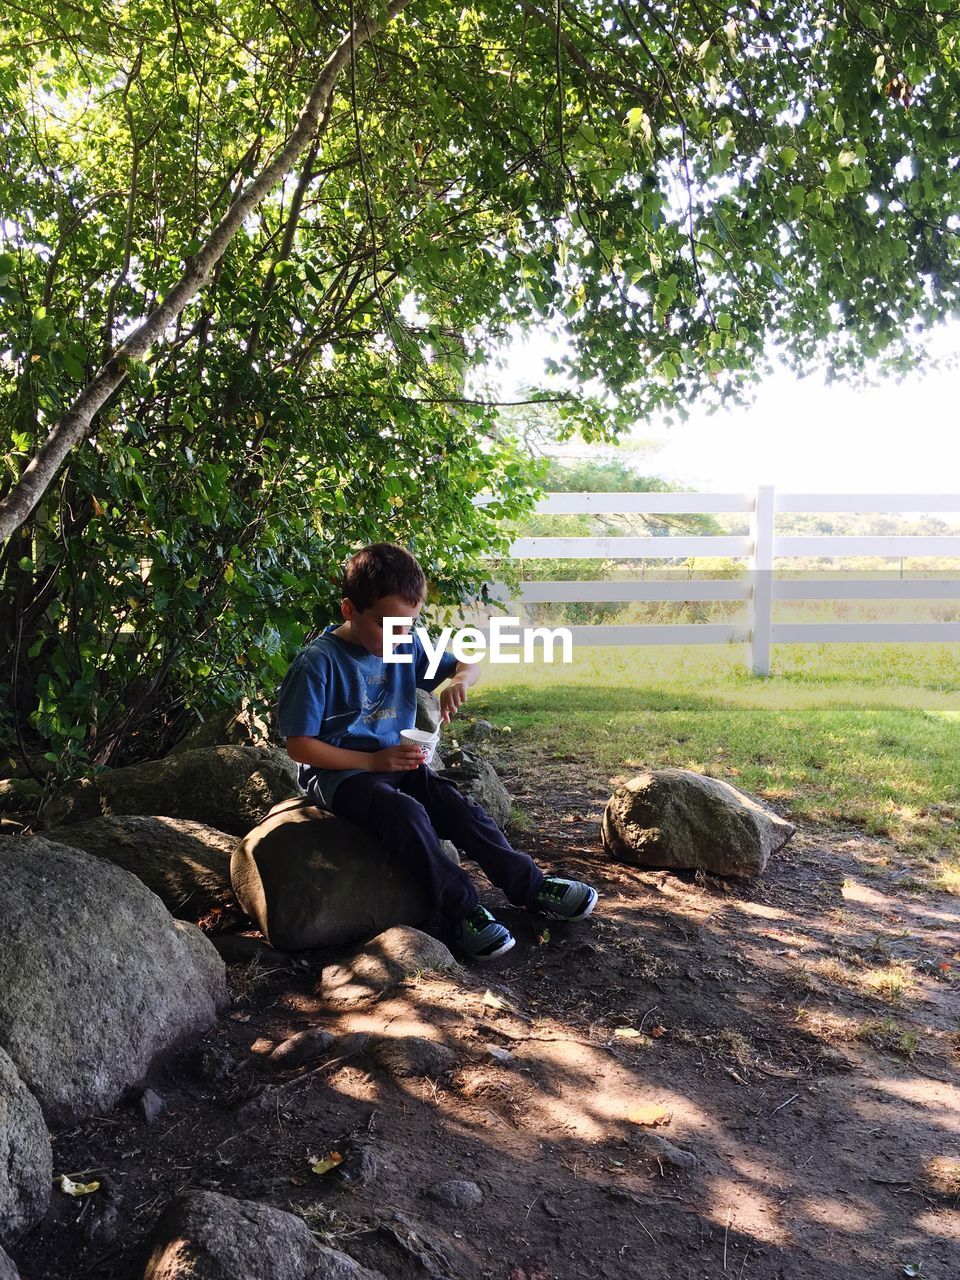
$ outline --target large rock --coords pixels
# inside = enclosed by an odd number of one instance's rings
[[[765,870],[771,854],[781,849],[796,831],[790,823],[726,782],[681,769],[664,769],[641,773],[618,788],[606,805],[602,827],[603,847],[610,856],[634,865],[706,870],[721,875],[756,876]]]
[[[0,1245],[9,1245],[44,1216],[49,1202],[53,1170],[49,1135],[37,1100],[23,1082],[9,1056],[0,1048]],[[0,1261],[0,1280],[3,1276],[3,1267]]]
[[[349,944],[378,933],[393,925],[421,923],[429,913],[429,905],[422,889],[408,873],[391,859],[390,852],[358,827],[302,799],[279,804],[235,849],[231,862],[232,883],[239,903],[276,949],[291,950]],[[446,852],[456,861],[456,851],[445,843]]]
[[[239,836],[249,831],[277,802],[302,795],[297,779],[297,765],[280,749],[269,747],[220,746],[189,751],[115,770],[106,770],[91,778],[74,781],[53,795],[41,814],[46,826],[78,822],[98,816],[122,814],[164,816],[191,819]]]
[[[259,746],[271,746],[271,734],[269,722],[246,702],[239,708],[233,707],[221,708],[208,714],[206,718],[189,729],[182,739],[171,749],[170,754],[179,754],[188,751],[222,745]]]
[[[160,1219],[151,1238],[152,1249],[143,1280],[385,1280],[381,1274],[366,1269],[342,1252],[319,1245],[302,1218],[271,1206],[207,1191],[185,1194],[174,1201]]]
[[[127,1089],[142,1083],[153,1062],[168,1050],[190,1040],[209,1027],[227,1000],[224,963],[197,927],[172,918],[158,898],[133,875],[85,853],[36,836],[0,840],[0,1042],[40,1104],[48,1123],[68,1125],[113,1108]]]
[[[216,829],[188,819],[123,815],[98,818],[64,827],[44,830],[44,838],[77,848],[131,872],[159,897],[174,916],[195,921],[212,910],[236,904],[230,880],[230,859],[237,839]]]
[[[455,782],[462,794],[482,808],[503,828],[508,822],[512,805],[510,797],[494,768],[487,759],[476,752],[464,749],[441,750],[442,767],[437,769],[438,774]]]

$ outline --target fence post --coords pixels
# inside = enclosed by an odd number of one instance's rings
[[[760,485],[757,489],[750,525],[750,533],[752,545],[750,558],[751,590],[749,613],[749,664],[754,675],[769,675],[770,669],[774,516],[774,485]]]

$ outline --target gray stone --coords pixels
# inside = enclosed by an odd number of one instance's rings
[[[277,803],[302,794],[297,781],[297,766],[280,748],[266,747],[221,746],[189,751],[119,769],[102,771],[91,778],[78,780],[57,791],[44,806],[42,817],[47,826],[70,824],[98,816],[122,814],[162,816],[191,819],[233,834],[243,835]]]
[[[772,853],[779,851],[793,835],[796,828],[759,802],[725,782],[680,769],[665,769],[641,773],[618,788],[606,805],[602,826],[603,846],[608,856],[635,865],[707,870],[718,875],[760,875],[766,867]]]
[[[38,1222],[47,1211],[53,1174],[50,1138],[37,1100],[21,1079],[10,1057],[0,1048],[0,1245],[9,1245]],[[0,1278],[4,1272],[0,1264]]]
[[[390,852],[359,827],[313,805],[309,800],[300,799],[279,804],[236,847],[231,862],[232,882],[238,901],[273,947],[286,951],[329,946],[345,946],[379,933],[393,925],[422,923],[430,911],[423,888],[390,856]]]
[[[14,1264],[2,1247],[0,1247],[0,1280],[20,1280],[19,1272]]]
[[[335,1043],[336,1037],[326,1030],[319,1028],[311,1028],[292,1035],[276,1046],[265,1060],[273,1067],[284,1069],[294,1068],[319,1057],[326,1056],[331,1046]]]
[[[72,1125],[91,1115],[110,1111],[127,1089],[142,1083],[152,1064],[169,1050],[194,1038],[210,1025],[227,1001],[224,963],[196,926],[172,918],[158,898],[131,874],[80,851],[35,836],[0,841],[0,1018],[0,1041],[41,1106],[49,1124]]]
[[[247,703],[239,709],[235,707],[221,708],[210,713],[201,722],[194,724],[168,754],[181,754],[188,751],[222,745],[255,746],[271,746],[271,728],[266,718],[255,713]]]
[[[236,906],[236,902],[230,881],[229,866],[236,839],[217,829],[189,819],[166,817],[121,815],[103,817],[43,831],[44,838],[77,848],[131,872],[159,897],[175,917],[196,921],[214,909]]]
[[[467,741],[478,743],[488,739],[495,733],[495,728],[492,723],[486,720],[481,719],[474,722],[468,727],[464,736]]]
[[[488,1045],[486,1048],[486,1054],[490,1061],[503,1066],[509,1066],[515,1062],[515,1055],[500,1046]]]
[[[467,1210],[479,1208],[484,1203],[484,1196],[480,1187],[472,1181],[451,1179],[434,1184],[428,1188],[427,1195],[440,1204],[453,1209]]]
[[[166,1104],[163,1098],[152,1089],[147,1088],[142,1094],[138,1104],[141,1115],[148,1127],[166,1111]]]
[[[427,732],[436,733],[440,727],[440,707],[439,700],[433,692],[419,689],[416,692],[416,712],[415,727]]]
[[[378,1064],[392,1075],[400,1078],[411,1077],[424,1077],[435,1078],[450,1070],[456,1064],[456,1055],[446,1046],[420,1036],[406,1036],[394,1037],[384,1036],[374,1044],[373,1054]]]
[[[186,1065],[196,1078],[206,1084],[216,1087],[225,1085],[233,1081],[241,1067],[241,1059],[228,1049],[217,1045],[202,1044],[195,1047],[185,1058]]]
[[[503,828],[508,821],[511,811],[512,803],[509,795],[491,763],[477,753],[466,749],[441,749],[439,753],[443,766],[436,769],[439,775],[455,782],[462,794],[479,806]]]
[[[447,947],[438,940],[414,928],[397,925],[377,936],[341,964],[324,968],[321,979],[321,991],[330,1003],[342,1005],[352,1005],[376,998],[406,978],[425,971],[457,968],[457,962]]]
[[[382,1273],[369,1271],[341,1252],[318,1245],[303,1219],[274,1207],[207,1191],[187,1194],[177,1198],[166,1210],[154,1230],[150,1243],[152,1248],[143,1280],[347,1280],[384,1280]]]
[[[341,1146],[343,1161],[337,1168],[336,1172],[343,1181],[366,1187],[376,1181],[380,1172],[380,1163],[376,1153],[368,1144],[354,1140],[349,1140]]]
[[[678,1168],[692,1168],[698,1165],[698,1159],[693,1153],[678,1147],[672,1143],[658,1135],[648,1134],[641,1140],[640,1149],[643,1154],[660,1162]]]

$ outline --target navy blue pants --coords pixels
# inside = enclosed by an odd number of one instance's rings
[[[332,794],[331,812],[353,822],[379,839],[425,889],[433,909],[454,921],[469,913],[478,903],[477,892],[468,874],[449,859],[440,847],[440,839],[450,839],[462,853],[478,863],[489,879],[516,905],[529,905],[545,877],[529,856],[512,848],[495,822],[481,807],[461,794],[456,784],[421,765],[415,770],[354,774],[342,780]]]

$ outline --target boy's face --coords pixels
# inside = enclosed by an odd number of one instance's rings
[[[341,608],[344,618],[350,623],[352,640],[370,652],[382,657],[383,649],[383,618],[388,617],[401,617],[408,620],[408,624],[401,626],[394,623],[395,649],[403,634],[408,634],[412,626],[416,625],[424,602],[413,604],[399,596],[391,595],[376,599],[366,610],[360,610],[348,599],[342,600]]]

